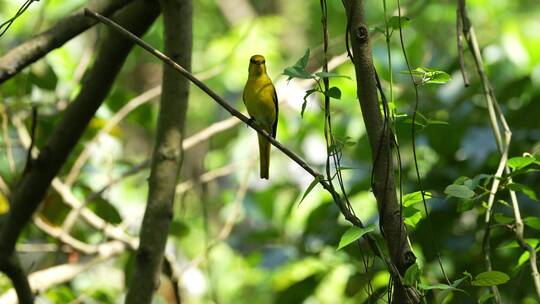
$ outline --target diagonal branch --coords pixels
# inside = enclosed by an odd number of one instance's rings
[[[364,228],[364,226],[360,219],[350,212],[345,203],[337,192],[333,190],[329,184],[320,173],[311,167],[297,155],[271,136],[254,122],[233,107],[226,101],[189,72],[181,66],[165,55],[114,22],[107,18],[86,8],[85,14],[90,17],[94,18],[107,25],[113,28],[136,43],[154,56],[161,60],[189,80],[203,91],[222,107],[232,115],[240,120],[266,138],[275,147],[304,169],[308,173],[313,177],[317,179],[320,185],[331,194],[334,201],[347,221],[351,222],[355,226]],[[367,241],[375,255],[382,257],[382,251],[377,248],[373,238],[372,239],[367,233],[364,237]]]
[[[0,84],[9,79],[15,75],[27,66],[41,58],[54,49],[59,47],[71,39],[94,25],[96,23],[85,18],[82,12],[78,12],[60,21],[53,27],[44,32],[37,35],[12,49],[0,58]],[[93,0],[88,6],[108,16],[110,15],[134,0]]]
[[[52,287],[69,281],[81,273],[100,263],[104,262],[119,255],[124,252],[125,248],[124,244],[118,241],[113,241],[98,245],[97,256],[88,261],[71,264],[64,264],[51,267],[44,270],[37,271],[29,275],[29,279],[32,291],[38,293],[43,292]],[[5,292],[0,298],[0,303],[7,304],[17,303],[17,299],[14,290],[12,289]]]

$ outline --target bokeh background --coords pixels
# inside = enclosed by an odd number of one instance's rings
[[[195,86],[191,87],[186,128],[189,137],[222,120],[227,128],[187,149],[179,183],[167,252],[176,259],[184,303],[365,303],[385,302],[389,274],[363,243],[336,250],[340,239],[350,225],[340,215],[330,196],[318,185],[299,203],[312,178],[293,162],[273,148],[269,182],[258,179],[258,151],[254,131],[238,123]],[[420,209],[407,214],[409,235],[422,272],[421,280],[426,284],[445,283],[436,259],[438,246],[443,264],[451,280],[460,279],[465,271],[474,275],[486,270],[481,249],[486,196],[470,201],[446,197],[443,190],[459,177],[494,173],[499,160],[481,88],[470,53],[464,50],[471,85],[465,89],[459,69],[455,31],[456,9],[454,1],[424,1],[402,1],[403,15],[411,19],[403,30],[405,49],[412,67],[427,67],[447,72],[452,79],[445,84],[420,86],[419,111],[428,119],[444,122],[420,127],[416,138],[419,167],[425,189],[434,195],[428,202],[430,221]],[[321,10],[318,1],[194,0],[194,25],[193,72],[234,106],[245,112],[241,98],[250,55],[263,54],[281,102],[277,139],[322,172],[326,156],[321,95],[310,95],[304,116],[299,115],[305,94],[315,83],[296,79],[289,81],[281,74],[310,48],[309,70],[316,71],[322,64]],[[137,47],[129,57],[109,97],[99,111],[60,175],[75,196],[106,221],[136,236],[140,227],[148,190],[148,168],[140,165],[151,157],[158,110],[158,94],[162,64]],[[468,8],[485,60],[484,66],[513,133],[510,156],[540,152],[540,7],[536,0],[469,0]],[[0,175],[7,185],[14,187],[25,165],[24,131],[30,127],[32,105],[39,107],[36,146],[41,147],[78,89],[85,70],[93,63],[96,43],[106,30],[100,25],[85,32],[0,86],[2,121],[0,153]],[[346,56],[345,39],[346,16],[340,1],[328,1],[331,68],[338,73],[352,78],[333,78],[331,82],[343,92],[340,100],[332,100],[334,136],[349,143],[342,148],[345,186],[357,216],[368,224],[379,225],[375,200],[370,190],[371,155],[356,94],[353,66]],[[412,155],[410,118],[415,98],[401,49],[397,31],[391,36],[391,68],[384,37],[375,27],[384,27],[383,1],[366,1],[366,10],[372,36],[373,58],[388,97],[391,70],[397,134],[400,145],[404,194],[419,191]],[[132,253],[125,252],[92,267],[66,283],[52,287],[39,296],[39,303],[118,303],[122,299],[132,267]],[[538,303],[530,275],[527,257],[516,245],[513,232],[503,226],[512,222],[512,210],[502,202],[495,206],[496,220],[502,224],[492,230],[492,257],[494,269],[510,274],[511,280],[500,287],[504,303]],[[0,39],[1,54],[52,25],[61,18],[84,6],[86,1],[37,1]],[[26,270],[32,272],[58,264],[79,262],[90,258],[63,247],[34,223],[27,227],[18,247]],[[60,195],[51,189],[37,218],[52,227],[62,227],[69,211]],[[439,303],[445,295],[447,303],[475,303],[489,290],[464,283],[460,286],[466,293],[443,294],[438,290],[426,292],[428,303]],[[103,233],[80,220],[74,223],[73,236],[82,241],[94,245],[104,240]],[[523,217],[539,217],[540,203],[520,193],[519,198]],[[157,48],[162,48],[162,26],[160,18],[143,38]],[[0,22],[17,12],[19,1],[0,1]],[[539,193],[540,174],[532,172],[516,179]],[[142,94],[150,97],[131,108],[118,124],[108,125],[111,119]],[[539,224],[526,226],[526,239],[537,248]],[[154,303],[168,303],[169,290],[163,282]],[[77,174],[71,173],[82,151],[90,155]],[[397,15],[395,0],[387,2],[387,16]],[[0,278],[0,293],[11,287],[3,274]],[[7,210],[6,193],[1,193],[0,214]],[[501,191],[500,200],[507,200],[507,192]]]

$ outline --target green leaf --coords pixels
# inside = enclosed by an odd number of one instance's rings
[[[119,212],[116,207],[109,202],[109,201],[104,199],[104,198],[100,196],[96,198],[94,203],[89,205],[90,209],[92,210],[99,216],[108,222],[114,224],[119,224],[122,222],[122,218]]]
[[[410,19],[410,18],[402,16],[401,18],[398,16],[392,16],[388,21],[388,26],[393,29],[398,30],[400,26],[400,19],[401,21],[401,27],[403,28],[409,23]]]
[[[464,276],[461,278],[454,281],[453,282],[451,285],[451,287],[456,288],[463,282],[468,279],[471,279],[472,277],[469,273],[465,271],[463,274]],[[440,303],[444,303],[444,301],[443,300],[449,295],[452,290],[453,289],[449,289],[442,291],[440,297]],[[468,294],[467,292],[463,291],[464,292]]]
[[[404,207],[408,207],[417,203],[422,202],[422,196],[420,191],[415,191],[417,192],[410,193],[403,196],[403,205]],[[424,195],[426,200],[430,199],[431,197],[431,193],[429,192],[425,192],[424,190]]]
[[[174,237],[181,238],[187,235],[188,235],[190,230],[188,225],[182,221],[178,219],[173,219],[169,231],[169,235],[173,236]]]
[[[530,255],[529,251],[524,251],[518,259],[518,264],[517,262],[516,268],[518,268],[520,267],[526,262],[530,259]]]
[[[451,289],[449,290],[459,291],[465,293],[465,291],[461,289],[456,288],[449,285],[439,283],[427,285],[422,283],[421,283],[417,285],[419,286],[418,287],[423,290],[431,290],[435,289],[442,290],[446,290]]]
[[[334,72],[319,72],[315,73],[315,75],[321,78],[324,78],[339,77],[351,79],[350,77],[346,75],[342,75]]]
[[[492,175],[486,174],[479,174],[472,179],[468,179],[463,182],[463,184],[469,188],[469,189],[474,191],[477,188],[481,181],[485,179],[487,181],[489,181],[492,177]]]
[[[488,300],[494,297],[494,295],[488,292],[488,293],[483,294],[478,300],[478,304],[482,304],[486,302]]]
[[[36,64],[32,65],[30,69],[31,71],[29,75],[29,82],[36,85],[41,88],[47,90],[54,91],[58,82],[58,78],[56,74],[52,68],[48,63],[38,61]]]
[[[507,161],[507,165],[511,168],[515,170],[521,169],[526,167],[535,162],[536,161],[534,157],[526,156],[521,156],[519,157],[515,157],[511,158]]]
[[[292,79],[293,78],[297,78],[306,79],[313,78],[313,75],[306,71],[305,69],[307,65],[309,58],[310,52],[310,48],[306,49],[305,54],[292,66],[288,67],[284,69],[283,74],[289,76],[288,81]]]
[[[404,223],[412,228],[415,228],[416,226],[422,218],[422,213],[421,211],[417,211],[412,214],[413,215],[408,216],[406,215],[404,222]],[[407,214],[407,209],[406,212]]]
[[[420,273],[419,269],[418,264],[415,263],[409,267],[406,271],[405,276],[404,274],[403,284],[409,286],[414,286],[414,285],[419,279]]]
[[[321,181],[323,177],[320,175],[314,178],[314,179],[310,184],[304,193],[301,200],[300,199],[299,206],[302,202],[315,186],[316,185]]]
[[[337,250],[339,250],[346,246],[355,241],[367,233],[368,233],[375,230],[374,226],[367,226],[363,228],[356,227],[354,226],[355,227],[350,227],[342,236],[339,243]]]
[[[290,77],[287,79],[290,80],[293,78],[309,79],[313,77],[310,73],[303,69],[295,66],[291,67],[288,67],[284,69],[283,74]]]
[[[301,114],[302,119],[305,111],[307,104],[307,98],[312,94],[319,91],[318,89],[309,89],[311,90],[307,90],[305,95],[303,99],[304,99],[304,101],[302,105]]]
[[[448,186],[447,186],[444,192],[449,197],[455,197],[459,198],[468,199],[474,196],[474,192],[467,187],[468,186],[452,184]]]
[[[385,35],[386,35],[386,33],[384,29],[385,28],[383,28],[379,26],[372,26],[374,27],[370,27],[370,32],[373,34],[377,33],[377,32],[382,34]]]
[[[531,199],[536,201],[537,199],[538,201],[536,194],[532,189],[525,185],[518,183],[514,183],[516,182],[509,184],[506,187],[511,190],[521,192],[527,196]]]
[[[495,213],[494,216],[493,215],[495,221],[500,224],[510,224],[514,222],[514,218],[508,217],[503,214],[499,213]]]
[[[540,218],[538,217],[527,217],[523,219],[523,222],[528,226],[534,229],[539,230],[540,230]]]
[[[336,99],[340,99],[341,97],[341,92],[339,88],[335,87],[331,87],[326,93],[326,95],[332,98]]]
[[[307,48],[303,56],[296,62],[294,66],[297,66],[303,68],[301,69],[305,69],[308,63],[310,54],[310,50],[311,49]]]
[[[510,278],[506,273],[498,271],[487,271],[481,273],[476,276],[472,282],[473,287],[474,286],[480,286],[485,287],[489,286],[500,285],[506,283]]]
[[[451,80],[450,75],[446,72],[433,69],[424,67],[418,67],[410,72],[414,76],[421,78],[420,85],[429,84],[442,84],[446,83]],[[402,71],[399,73],[409,74],[410,71]]]
[[[341,170],[356,170],[361,168],[355,167],[339,166],[338,169]]]

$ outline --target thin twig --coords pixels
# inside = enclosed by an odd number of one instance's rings
[[[75,250],[85,254],[89,255],[97,253],[99,249],[99,245],[94,245],[88,244],[77,239],[66,233],[63,229],[49,224],[37,215],[34,219],[34,223],[37,227],[50,236],[71,247]]]
[[[79,11],[61,20],[51,28],[43,32],[36,35],[8,51],[0,58],[0,84],[14,76],[26,67],[44,56],[54,49],[60,46],[95,24],[94,22],[90,22],[83,16],[82,12]],[[95,1],[89,1],[88,6],[97,11],[107,16],[112,14],[134,0],[119,0]]]
[[[456,11],[456,28],[457,46],[460,69],[465,87],[469,87],[469,81],[464,61],[464,53],[462,39],[463,41],[463,20],[461,16],[460,10],[459,7]]]
[[[107,120],[106,125],[90,140],[85,145],[85,147],[74,163],[65,180],[65,184],[69,186],[73,185],[79,175],[82,168],[90,156],[92,147],[97,140],[105,134],[109,133],[116,125],[135,109],[141,105],[157,97],[161,94],[161,86],[157,86],[148,90],[127,102],[114,116]]]
[[[11,173],[14,173],[16,168],[15,167],[15,163],[12,150],[11,139],[9,135],[9,116],[8,111],[6,105],[0,105],[0,113],[2,120],[2,136],[5,143],[6,152],[8,164],[9,169]]]
[[[197,178],[197,182],[202,183],[207,183],[221,177],[226,176],[233,173],[238,170],[239,163],[233,163],[204,173]],[[176,190],[176,194],[179,195],[187,191],[193,187],[195,183],[192,179],[181,183],[177,185]]]
[[[27,150],[27,154],[26,163],[24,168],[23,173],[24,174],[29,170],[31,169],[32,163],[33,162],[32,151],[35,145],[35,140],[38,115],[38,110],[36,105],[35,105],[33,106],[32,107],[32,113],[31,117],[32,117],[31,125],[30,138],[30,142],[29,146]]]
[[[442,273],[448,285],[452,285],[445,271],[442,263],[440,249],[432,228],[431,218],[428,211],[426,199],[418,164],[416,145],[416,118],[418,113],[419,101],[419,93],[418,84],[414,79],[411,68],[405,48],[402,25],[401,22],[402,17],[400,0],[397,0],[398,13],[399,35],[401,47],[403,55],[411,81],[414,87],[415,99],[411,128],[411,140],[414,164],[415,171],[424,209],[429,227],[430,234],[433,245],[434,244],[437,256],[437,260]]]
[[[64,264],[51,267],[44,270],[37,271],[29,275],[28,279],[30,283],[33,292],[41,293],[52,287],[69,281],[78,275],[86,271],[92,267],[98,264],[106,261],[121,254],[125,250],[125,246],[122,242],[116,241],[112,241],[110,242],[99,245],[98,255],[89,261],[72,264],[73,263]],[[10,289],[0,296],[0,303],[6,304],[17,303],[17,298],[13,289]]]
[[[252,167],[255,163],[253,158],[245,169],[245,173],[240,184],[236,193],[234,201],[230,203],[234,209],[228,216],[220,230],[217,235],[217,237],[210,241],[208,243],[205,249],[205,253],[209,252],[211,249],[229,236],[233,229],[240,213],[243,201],[245,197],[249,184],[249,178],[251,171]],[[197,267],[205,258],[205,254],[200,254],[189,263],[188,268]],[[203,182],[208,182],[203,180],[204,174],[203,174],[200,181]],[[211,171],[207,173],[214,172]]]
[[[27,0],[19,9],[15,15],[11,18],[1,24],[0,23],[0,28],[1,32],[0,33],[0,38],[5,33],[18,17],[20,17],[30,6],[33,2],[40,1],[38,0]]]

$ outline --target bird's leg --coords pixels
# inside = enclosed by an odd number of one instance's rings
[[[251,124],[255,124],[255,118],[250,116],[247,127],[249,127]]]

